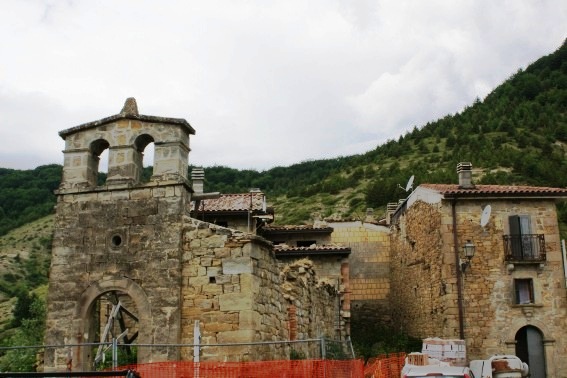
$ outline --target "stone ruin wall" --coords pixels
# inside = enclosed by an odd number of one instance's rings
[[[392,318],[396,327],[417,338],[436,337],[453,338],[458,337],[457,304],[457,282],[452,272],[455,268],[453,253],[442,250],[442,241],[441,228],[451,226],[443,224],[439,207],[418,200],[408,212],[400,216],[399,223],[392,224],[391,241],[391,276],[392,293],[390,300],[392,308]]]
[[[341,297],[337,292],[336,283],[320,277],[316,272],[317,264],[306,258],[297,260],[285,266],[281,271],[283,293],[288,317],[289,339],[294,340],[310,339],[324,337],[333,339],[344,338],[347,326],[341,310]],[[297,344],[291,347],[296,351],[301,351],[306,357],[320,357],[319,344],[309,343],[311,344]]]
[[[304,291],[294,303],[301,314],[299,323],[307,325],[302,333],[311,337],[334,334],[335,312],[326,310],[335,306],[336,296],[310,282],[306,289],[304,280],[296,280],[285,286],[270,244],[262,238],[198,221],[182,215],[190,195],[182,185],[124,190],[104,191],[59,196],[48,300],[46,344],[61,344],[94,342],[95,328],[90,313],[93,304],[100,295],[115,290],[131,295],[140,319],[138,344],[193,343],[194,320],[201,320],[202,344],[286,340],[289,336],[288,309],[293,303],[283,295],[299,286]],[[227,354],[225,349],[204,348],[202,358],[221,360],[227,358],[252,359],[286,358],[290,354],[286,348],[264,347],[245,347]],[[173,348],[152,348],[151,357],[140,347],[139,360],[174,360],[183,357]],[[46,367],[63,366],[68,354],[62,350],[56,357],[52,349],[46,357]],[[76,362],[92,358],[84,350]],[[121,241],[119,246],[112,245],[117,234]]]
[[[182,322],[182,343],[193,343],[195,321],[199,319],[202,345],[213,344],[258,342],[290,340],[290,328],[297,324],[297,338],[301,339],[335,335],[335,313],[333,304],[337,301],[336,291],[318,283],[317,277],[309,264],[291,264],[280,272],[270,244],[262,238],[191,219],[191,225],[185,228],[184,238],[182,295],[183,299]],[[241,361],[289,358],[289,346],[277,345],[252,345],[203,347],[201,360],[232,360]],[[192,350],[181,358],[192,359]]]

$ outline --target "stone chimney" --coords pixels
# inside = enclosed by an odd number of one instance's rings
[[[468,162],[462,162],[457,164],[457,171],[459,183],[459,188],[464,189],[474,189],[475,187],[472,181],[472,163]]]
[[[194,193],[198,194],[202,194],[204,191],[204,178],[205,176],[204,169],[199,167],[195,167],[194,169],[193,167],[191,174],[192,186]]]
[[[394,214],[398,207],[398,203],[394,202],[391,202],[387,204],[386,217],[386,222],[388,225],[391,224],[391,218],[393,214]]]

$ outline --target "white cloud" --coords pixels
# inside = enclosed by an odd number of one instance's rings
[[[136,96],[141,114],[186,118],[198,132],[192,139],[191,163],[205,165],[220,164],[238,168],[263,169],[313,159],[362,153],[414,126],[457,111],[489,91],[520,68],[555,49],[564,41],[567,22],[567,3],[550,0],[517,0],[513,1],[465,0],[448,2],[315,0],[311,1],[132,1],[74,1],[8,0],[0,3],[0,132],[4,141],[0,154],[0,167],[29,168],[62,160],[63,142],[56,132],[119,112],[126,97]]]

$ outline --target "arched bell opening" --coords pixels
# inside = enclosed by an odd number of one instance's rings
[[[108,154],[109,142],[104,139],[99,139],[92,142],[89,147],[89,150],[87,166],[87,179],[90,186],[95,186],[104,184],[104,180],[99,180],[99,172],[103,172],[107,171],[108,163]]]
[[[149,182],[152,175],[153,175],[154,157],[154,138],[148,134],[142,134],[136,138],[134,142],[135,154],[135,164],[137,168],[136,177],[136,181],[143,183]]]

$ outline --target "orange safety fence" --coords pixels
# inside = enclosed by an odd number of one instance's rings
[[[196,363],[187,361],[147,363],[119,367],[117,370],[130,369],[138,373],[141,378],[245,378],[277,378],[281,377],[296,378],[363,378],[364,365],[362,360],[281,360],[277,361],[239,362],[202,362]]]
[[[373,358],[368,361],[364,368],[364,378],[399,378],[401,375],[401,371],[404,365],[406,354],[404,353],[395,353],[397,354],[382,355],[376,358]]]

